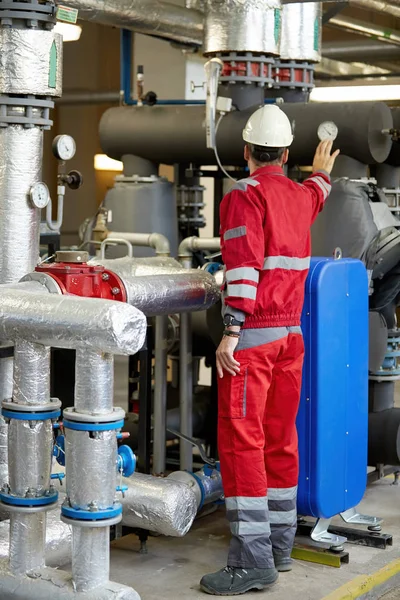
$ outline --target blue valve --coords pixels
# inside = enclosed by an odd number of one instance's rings
[[[123,476],[128,477],[132,475],[135,471],[136,467],[136,457],[130,447],[126,445],[121,445],[118,450],[117,468],[118,472],[122,472]]]
[[[55,456],[57,461],[61,466],[65,466],[65,437],[64,435],[61,435],[57,436],[53,450],[53,456]]]
[[[128,486],[124,485],[122,486],[117,486],[116,489],[117,492],[125,493],[128,489]]]
[[[60,482],[60,484],[65,477],[65,474],[63,473],[55,473],[50,475],[52,480],[58,479]]]
[[[219,271],[222,265],[220,263],[214,262],[209,262],[211,263],[207,263],[204,267],[204,270],[213,275],[218,271]]]
[[[53,424],[53,429],[55,430],[60,429],[62,424],[59,422],[57,422]]]

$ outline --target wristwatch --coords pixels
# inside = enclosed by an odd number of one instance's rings
[[[239,321],[229,314],[226,314],[223,319],[223,322],[225,327],[236,326],[241,327],[243,326],[243,322]]]

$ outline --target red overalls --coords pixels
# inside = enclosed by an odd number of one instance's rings
[[[296,419],[300,396],[304,349],[300,326],[305,284],[310,260],[310,226],[322,208],[331,188],[329,176],[323,172],[315,173],[301,185],[287,179],[278,165],[259,168],[250,178],[238,181],[221,203],[221,227],[222,255],[225,265],[224,311],[245,321],[235,355],[240,365],[240,374],[233,377],[226,373],[219,381],[219,453],[227,510],[232,536],[228,561],[228,566],[270,568],[274,566],[273,555],[290,556],[296,529],[296,502],[298,475],[298,461]]]

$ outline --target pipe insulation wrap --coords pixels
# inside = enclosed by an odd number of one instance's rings
[[[62,69],[63,47],[62,35],[49,30],[30,29],[7,27],[1,27],[0,32],[0,94],[16,95],[25,94],[41,96],[62,96]],[[55,79],[53,75],[53,69],[55,69]]]
[[[117,445],[116,432],[112,430],[97,432],[78,431],[65,428],[65,450],[67,481],[66,485],[67,493],[71,507],[83,510],[94,509],[105,510],[113,506],[116,493],[117,479]]]
[[[283,60],[293,60],[315,62],[320,62],[321,58],[322,28],[321,20],[322,14],[321,3],[315,2],[299,3],[285,5],[282,9],[282,30],[280,52],[280,58]]]
[[[11,494],[18,496],[25,497],[28,491],[42,495],[49,489],[52,461],[53,426],[51,420],[41,421],[30,421],[11,419],[8,429],[8,446],[9,482]]]
[[[12,283],[17,281],[34,269],[39,259],[39,240],[40,210],[34,207],[29,198],[29,191],[34,184],[41,180],[41,173],[43,142],[43,131],[39,128],[35,127],[28,129],[18,125],[11,125],[0,129],[0,237],[2,244],[2,250],[0,254],[0,283]],[[0,31],[6,30],[2,27]]]
[[[78,9],[80,19],[100,23],[104,25],[130,29],[139,33],[160,37],[185,44],[201,46],[203,36],[203,17],[199,12],[158,0],[106,0],[63,0],[63,5]]]
[[[14,361],[12,356],[8,357],[0,358],[0,401],[7,400],[11,400],[13,393],[13,381]],[[0,464],[1,462],[1,451],[0,453]],[[1,430],[1,424],[0,427]]]
[[[189,531],[197,513],[197,503],[195,494],[186,484],[168,479],[135,473],[132,477],[123,479],[123,485],[129,486],[121,501],[123,505],[123,514],[122,523],[130,527],[150,530],[167,536],[182,537]]]
[[[0,339],[18,338],[50,346],[71,349],[82,347],[100,349],[104,352],[116,354],[134,354],[143,346],[147,326],[145,316],[137,309],[126,304],[114,301],[44,293],[26,293],[13,289],[7,290],[3,288],[0,294]]]
[[[79,348],[76,353],[75,382],[75,394],[74,407],[76,412],[87,414],[107,414],[113,412],[114,374],[114,355],[95,351],[89,351]]]
[[[111,157],[118,160],[125,154],[132,154],[164,164],[185,163],[189,154],[194,164],[215,164],[214,152],[205,146],[205,130],[204,107],[195,106],[173,107],[163,106],[145,107],[113,107],[103,114],[100,124],[100,140],[103,151]],[[382,133],[382,129],[392,129],[393,120],[389,107],[382,102],[342,103],[285,103],[280,106],[295,125],[295,137],[289,153],[289,164],[311,165],[318,142],[317,130],[321,122],[328,120],[335,121],[339,132],[336,142],[342,153],[366,164],[384,162],[388,156],[392,145],[391,137]],[[248,119],[258,106],[230,113],[223,118],[219,127],[217,141],[219,155],[223,164],[244,166],[242,131]]]
[[[59,567],[70,563],[71,557],[72,527],[64,523],[60,520],[60,505],[46,513],[47,520],[46,527],[46,543],[45,547],[46,561],[46,565],[54,567]],[[10,520],[0,522],[0,560],[8,558],[10,549],[9,537],[10,529]]]
[[[88,592],[77,592],[74,586],[70,573],[55,569],[45,568],[35,571],[37,578],[22,576],[16,576],[9,573],[7,561],[1,561],[0,566],[1,577],[0,580],[0,596],[1,600],[140,600],[140,596],[132,588],[113,582],[108,582],[103,586]]]
[[[72,536],[72,569],[73,581],[76,588],[77,592],[87,592],[102,586],[106,585],[109,580],[110,562],[110,527],[94,528],[83,528],[74,526]]]
[[[279,51],[281,20],[281,0],[206,0],[205,9],[204,55],[222,52],[257,52],[265,54],[279,55]]]
[[[9,551],[10,569],[15,575],[24,574],[35,569],[43,567],[45,563],[45,537],[46,515],[43,511],[31,514],[27,514],[22,512],[16,512],[11,514],[10,521],[10,546]]]
[[[43,405],[50,402],[50,347],[25,341],[20,340],[16,342],[14,349],[14,375],[13,402],[17,404],[24,404]]]
[[[179,262],[172,258],[168,257],[154,257],[134,258],[126,257],[111,259],[103,259],[95,258],[90,260],[88,265],[102,265],[108,270],[113,271],[123,278],[130,279],[134,277],[141,276],[181,273],[186,272],[181,266]]]
[[[0,489],[4,483],[8,483],[8,426],[3,417],[0,415]],[[2,508],[5,508],[0,505],[0,517],[1,519]]]

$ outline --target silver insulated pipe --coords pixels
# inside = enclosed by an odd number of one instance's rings
[[[322,8],[320,3],[316,2],[296,2],[298,3],[289,4],[282,6],[282,27],[280,53],[281,60],[299,61],[320,62],[321,58],[322,26],[321,20],[322,14]]]

